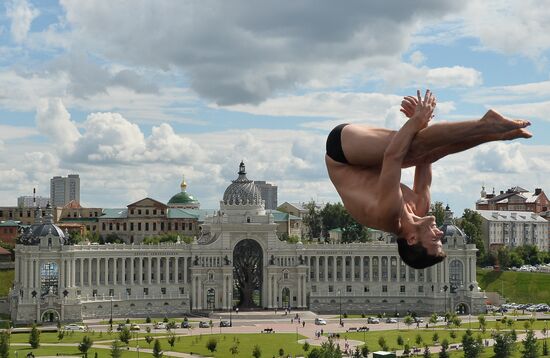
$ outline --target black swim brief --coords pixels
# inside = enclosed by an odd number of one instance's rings
[[[343,128],[348,125],[346,122],[345,124],[341,124],[335,127],[330,133],[327,138],[326,145],[326,154],[332,159],[336,161],[341,163],[348,164],[348,162],[345,156],[342,148],[341,137],[341,133]]]

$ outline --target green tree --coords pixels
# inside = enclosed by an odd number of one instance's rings
[[[310,344],[306,341],[305,341],[302,347],[303,351],[305,352],[309,351],[310,348]]]
[[[351,218],[344,206],[340,203],[332,204],[328,202],[320,212],[323,230],[323,237],[328,238],[328,231],[334,229],[339,228],[343,228],[347,226]]]
[[[168,339],[167,338],[167,342],[173,349],[176,339],[176,337],[174,333],[170,333]]]
[[[439,336],[437,332],[435,332],[432,337],[432,341],[435,343],[439,341]]]
[[[486,324],[487,324],[485,316],[482,314],[478,316],[479,328],[484,334],[486,330]]]
[[[342,357],[342,353],[339,347],[340,346],[335,345],[332,340],[329,340],[329,341],[322,343],[321,347],[316,349],[312,350],[308,356],[308,358],[312,357],[312,353],[313,353],[313,357],[318,358],[340,358]],[[313,352],[316,351],[315,353]]]
[[[443,340],[441,343],[441,349],[439,353],[439,358],[449,358],[450,356],[448,352],[449,344],[448,340],[447,339],[443,339]]]
[[[407,327],[407,328],[411,328],[410,327],[413,323],[414,322],[413,318],[409,315],[408,315],[404,317],[403,321],[404,323]]]
[[[523,350],[521,352],[521,357],[524,358],[535,358],[539,357],[539,354],[537,345],[537,339],[534,334],[533,330],[529,330],[526,335],[525,339],[522,342],[523,346]]]
[[[234,356],[238,354],[239,353],[239,349],[237,344],[235,342],[229,349],[230,353]]]
[[[424,347],[423,358],[430,358],[431,356],[430,349],[429,351],[429,346],[426,344]]]
[[[312,200],[303,206],[306,210],[302,223],[308,230],[307,235],[308,239],[312,240],[312,239],[320,237],[322,225],[321,216],[317,207],[316,202]]]
[[[548,343],[547,345],[547,340],[543,340],[542,348],[542,352],[543,356],[547,356],[549,354]],[[3,357],[2,357],[0,358],[5,358]]]
[[[417,334],[415,338],[415,343],[420,346],[423,342],[423,339],[421,335],[419,334]]]
[[[65,335],[65,331],[63,330],[58,330],[57,337],[58,341],[64,340],[63,339]]]
[[[10,339],[10,335],[8,331],[0,331],[0,358],[9,358]]]
[[[462,342],[464,353],[464,358],[475,358],[479,357],[483,349],[481,338],[476,339],[473,335],[472,331],[469,328],[463,336]]]
[[[380,336],[378,340],[378,343],[381,348],[382,349],[383,349],[387,346],[385,338],[382,336]]]
[[[438,314],[434,313],[430,316],[429,323],[433,325],[434,326],[432,326],[435,331],[435,325],[437,322],[437,315]]]
[[[33,324],[29,337],[29,343],[33,349],[37,349],[40,345],[40,332],[37,328],[35,324]]]
[[[430,205],[430,211],[431,215],[435,216],[436,220],[436,225],[439,227],[443,225],[445,217],[445,209],[442,202],[437,201]]]
[[[218,342],[217,339],[213,338],[210,338],[206,343],[206,348],[212,353],[216,351]]]
[[[128,345],[131,338],[131,333],[128,327],[124,326],[119,333],[119,340],[127,345]]]
[[[363,344],[365,345],[361,346],[361,353],[363,357],[368,357],[368,356],[370,352],[369,348],[368,348],[367,344]]]
[[[120,358],[122,355],[122,351],[121,346],[122,346],[119,340],[117,339],[116,339],[111,343],[110,356],[113,358]]]
[[[155,339],[153,350],[152,354],[154,358],[161,358],[163,355],[163,353],[160,342],[158,339]]]
[[[284,349],[283,348],[279,348],[279,349],[278,353],[280,357],[283,357],[285,353]]]
[[[87,354],[88,350],[92,347],[93,343],[92,339],[89,336],[85,335],[82,339],[83,340],[79,343],[78,350],[85,355],[83,356],[87,358]]]
[[[261,349],[258,345],[254,345],[252,352],[252,356],[255,358],[260,358],[262,353],[261,350]],[[305,351],[307,351],[306,349]]]
[[[483,241],[482,228],[482,224],[483,220],[481,215],[475,211],[470,209],[465,209],[463,215],[459,221],[458,225],[470,239],[470,242],[475,243],[478,250],[477,255],[478,261],[478,265],[486,264],[487,259],[485,249]]]
[[[404,346],[403,355],[408,357],[411,353],[409,344],[405,344]]]
[[[398,335],[396,339],[396,341],[399,346],[403,346],[404,342],[404,340],[402,336],[400,335]]]
[[[151,342],[153,341],[153,337],[150,335],[146,335],[144,338],[147,344],[150,346]]]
[[[511,258],[510,257],[510,251],[507,247],[503,246],[498,249],[497,254],[498,262],[501,269],[505,269],[510,267]]]
[[[515,340],[514,341],[511,334],[507,333],[498,333],[493,336],[495,342],[493,348],[494,354],[495,352],[495,357],[504,358],[512,357],[511,356],[513,352]]]

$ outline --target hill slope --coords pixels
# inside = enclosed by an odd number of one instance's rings
[[[481,269],[477,268],[477,280],[481,288],[485,291],[497,292],[504,295],[508,302],[525,303],[550,303],[550,274],[541,273],[521,272],[507,271],[501,272]]]

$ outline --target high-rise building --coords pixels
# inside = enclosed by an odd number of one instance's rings
[[[69,174],[68,177],[64,177],[58,176],[53,177],[50,182],[50,191],[51,205],[54,207],[63,207],[68,203],[73,200],[80,203],[80,179],[78,174]]]
[[[265,181],[254,181],[254,183],[260,190],[262,199],[265,201],[265,209],[276,210],[278,205],[277,204],[277,198],[278,194],[277,193],[278,187]]]
[[[48,197],[36,196],[20,196],[17,200],[17,206],[20,208],[26,208],[39,207],[44,208],[50,202],[50,198]]]

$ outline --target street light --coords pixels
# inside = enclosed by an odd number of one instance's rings
[[[341,291],[339,288],[337,292],[339,296],[339,321],[341,327],[342,325],[342,308],[341,295]]]
[[[397,324],[398,330],[399,332],[399,323],[400,325],[399,318],[399,312],[396,312],[397,320]]]
[[[136,345],[137,354],[138,358],[139,358],[139,351],[140,353],[139,348],[140,348],[139,345]]]
[[[445,318],[447,314],[447,291],[449,287],[446,284],[445,286],[444,284],[443,289],[445,293]]]
[[[111,294],[110,299],[110,322],[109,320],[111,330],[112,330],[113,324],[113,297]]]
[[[232,327],[232,310],[233,308],[232,293],[230,290],[229,295],[229,305],[230,319],[229,326]]]

